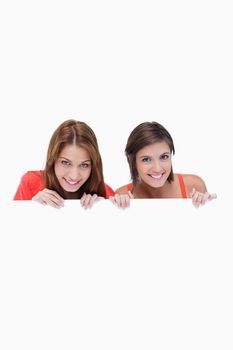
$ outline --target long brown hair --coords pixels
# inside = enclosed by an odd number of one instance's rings
[[[91,194],[96,194],[99,196],[105,197],[106,193],[105,188],[103,173],[102,160],[100,154],[96,137],[93,131],[86,123],[70,119],[62,123],[54,132],[52,136],[48,147],[46,165],[44,171],[44,179],[46,188],[53,190],[60,194],[65,199],[73,198],[80,199],[84,192]],[[65,191],[60,185],[55,173],[54,166],[63,148],[68,145],[76,145],[85,149],[89,154],[91,161],[91,173],[88,179],[75,194]]]
[[[129,165],[130,169],[131,177],[135,184],[138,180],[138,174],[136,166],[136,155],[139,150],[148,145],[158,142],[164,141],[168,144],[171,153],[175,154],[175,150],[172,138],[169,132],[160,124],[156,122],[145,122],[138,125],[131,133],[128,139],[125,151]],[[174,179],[173,169],[171,167],[171,171],[167,179],[170,184]]]

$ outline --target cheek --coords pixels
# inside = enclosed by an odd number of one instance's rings
[[[83,175],[85,178],[89,178],[91,174],[92,169],[90,168],[86,168],[88,169],[85,169],[84,173],[83,171]]]
[[[163,164],[163,168],[166,172],[167,174],[167,178],[169,176],[171,172],[172,166],[171,162],[165,162],[167,163]]]
[[[59,165],[55,164],[54,169],[55,174],[58,179],[64,172],[63,170]]]
[[[167,162],[166,167],[166,168],[171,170],[172,166],[172,164],[171,161]]]
[[[57,165],[55,163],[54,167],[54,171],[56,176],[58,175],[59,171],[59,169]]]
[[[136,168],[139,175],[145,173],[147,171],[147,167],[143,164],[139,163],[136,163]]]

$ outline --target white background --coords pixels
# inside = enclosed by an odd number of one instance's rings
[[[94,227],[100,235],[97,249],[109,251],[110,267],[117,253],[109,248],[109,241],[100,249],[106,235],[120,232],[137,233],[139,247],[146,232],[163,232],[169,245],[171,229],[177,239],[174,251],[185,252],[184,265],[191,266],[198,244],[202,245],[201,235],[197,237],[197,244],[190,250],[193,234],[203,234],[205,243],[200,256],[206,270],[205,262],[210,262],[212,280],[205,285],[204,299],[199,299],[199,316],[187,312],[186,316],[189,322],[192,314],[194,323],[185,329],[190,344],[182,343],[179,348],[190,349],[192,340],[196,338],[197,349],[223,349],[232,348],[232,340],[227,325],[232,325],[227,313],[220,313],[221,302],[232,311],[230,292],[232,258],[228,252],[232,251],[230,209],[232,189],[232,135],[230,121],[232,116],[233,72],[232,36],[233,28],[230,1],[116,1],[48,1],[8,1],[0,6],[0,96],[1,134],[0,141],[1,157],[0,188],[1,232],[22,235],[22,241],[17,241],[22,252],[29,251],[32,265],[41,250],[35,251],[32,246],[38,232],[59,233],[63,245],[67,234],[76,232],[75,222],[91,237]],[[38,207],[10,203],[23,173],[29,170],[38,170],[44,167],[48,143],[53,132],[60,123],[70,118],[84,121],[92,127],[97,136],[104,165],[105,182],[115,189],[129,181],[128,167],[124,154],[124,148],[129,134],[135,126],[144,121],[157,121],[164,125],[172,135],[176,150],[172,165],[175,172],[198,174],[205,180],[208,190],[218,194],[218,200],[198,211],[194,210],[189,201],[179,206],[175,200],[160,202],[161,209],[156,202],[138,201],[138,212],[130,211],[123,212],[100,207],[97,215],[88,212],[85,220],[74,215],[74,211],[40,212]],[[15,260],[8,239],[2,236],[3,246],[2,278],[6,282],[7,276],[13,276],[10,286],[15,283],[14,266],[24,264],[24,260]],[[216,307],[214,326],[205,334],[204,326],[198,330],[193,326],[204,319],[209,326],[213,317],[213,308],[205,309],[207,294],[212,290],[215,270],[219,289],[215,289],[214,299]],[[160,330],[167,342],[175,348],[180,341],[181,335],[173,343],[166,333],[175,335],[177,329],[175,319],[176,309],[167,309],[167,319],[174,320],[169,322],[161,321]],[[118,348],[125,349],[135,348],[138,338],[132,338],[131,346],[124,339],[125,332],[116,333],[110,326],[107,331],[118,340]],[[21,307],[12,310],[12,317],[19,321],[12,324],[3,319],[6,334],[15,333],[19,329]],[[42,331],[40,340],[43,348],[58,348],[60,337],[47,338]],[[189,279],[198,282],[195,276],[202,272],[202,265],[194,265]],[[181,265],[173,253],[166,255],[168,261],[166,266]],[[62,349],[75,347],[75,327],[70,332],[70,347],[60,343]],[[18,291],[9,296],[6,287],[3,291],[2,301],[7,295],[9,304],[17,295]],[[47,271],[43,264],[42,270],[38,268],[34,281],[40,281],[41,271]],[[40,330],[32,327],[31,332],[37,339]],[[122,265],[111,278],[118,280],[116,274],[124,270]],[[41,323],[47,318],[54,322],[54,317],[45,314],[45,318],[41,317]],[[163,242],[159,258],[166,252],[166,246]],[[69,285],[70,280],[63,271],[62,279]],[[183,284],[178,277],[177,291],[182,290]],[[156,324],[146,335],[151,340]],[[56,268],[61,268],[58,257],[55,253]],[[64,292],[64,300],[70,296],[68,287]],[[138,349],[150,348],[148,344],[144,347],[139,340]],[[7,255],[12,257],[12,265],[7,265]],[[125,319],[132,320],[127,313],[117,320]],[[174,293],[172,289],[166,296],[172,300]],[[28,286],[21,281],[22,294]],[[180,303],[182,310],[192,303],[182,304],[182,297]],[[161,264],[162,271],[166,276],[168,269]],[[220,338],[225,339],[224,347],[219,346]],[[30,217],[39,227],[30,226]],[[146,288],[142,293],[142,301],[147,297]],[[48,247],[46,263],[50,252],[53,260],[53,253]],[[41,242],[46,245],[46,236],[42,235]],[[129,235],[127,248],[134,239]],[[137,260],[133,254],[132,259],[137,269]],[[218,260],[213,259],[218,246]],[[59,280],[55,280],[55,284],[50,284],[55,290]],[[224,330],[220,327],[219,319],[223,320]],[[105,343],[102,348],[115,348]],[[124,256],[132,257],[129,249]],[[51,247],[55,237],[49,237]],[[197,286],[200,292],[204,281]],[[81,254],[88,252],[88,245]],[[93,332],[96,322],[89,329]],[[218,326],[220,337],[216,339]],[[160,219],[155,221],[155,212]],[[150,281],[144,278],[145,286]],[[98,221],[92,222],[91,215]],[[157,344],[151,341],[151,348]],[[142,269],[149,268],[143,263]],[[208,251],[208,243],[213,249]],[[76,297],[72,293],[71,302]],[[63,323],[58,328],[61,333]],[[3,315],[8,314],[5,307]],[[92,315],[96,317],[99,309]],[[154,257],[151,250],[148,255]],[[74,236],[69,242],[73,244]]]
[[[44,168],[48,143],[55,128],[66,119],[72,118],[84,121],[92,127],[97,136],[104,164],[105,181],[115,189],[129,181],[128,167],[124,154],[124,148],[129,134],[135,126],[144,121],[158,121],[168,129],[174,140],[176,151],[173,169],[178,172],[193,173],[203,177],[210,192],[214,191],[220,195],[224,189],[227,195],[231,163],[230,158],[230,119],[232,115],[232,17],[229,1],[168,1],[164,2],[150,1],[49,1],[10,1],[0,7],[1,63],[0,95],[1,133],[0,144],[2,152],[0,199],[12,199],[24,171]]]

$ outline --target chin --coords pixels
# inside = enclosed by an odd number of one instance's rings
[[[149,187],[156,189],[154,188],[159,188],[163,186],[164,184],[165,183],[161,184],[148,184],[148,186],[151,186]]]
[[[77,187],[73,187],[69,186],[65,183],[65,184],[63,183],[62,187],[64,191],[68,192],[73,193],[78,191],[82,185]]]
[[[149,181],[144,181],[144,183],[148,186],[152,188],[159,188],[163,186],[164,186],[164,183],[165,185],[167,179],[165,180],[163,179],[162,181],[158,181],[156,184],[155,181],[147,182]]]

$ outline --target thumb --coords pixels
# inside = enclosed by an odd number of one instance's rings
[[[194,187],[190,193],[190,197],[192,197],[196,191],[196,189]]]
[[[128,191],[128,194],[131,199],[134,199],[134,197],[131,191]]]
[[[217,198],[217,194],[215,193],[214,193],[210,195],[209,200],[216,199]]]

